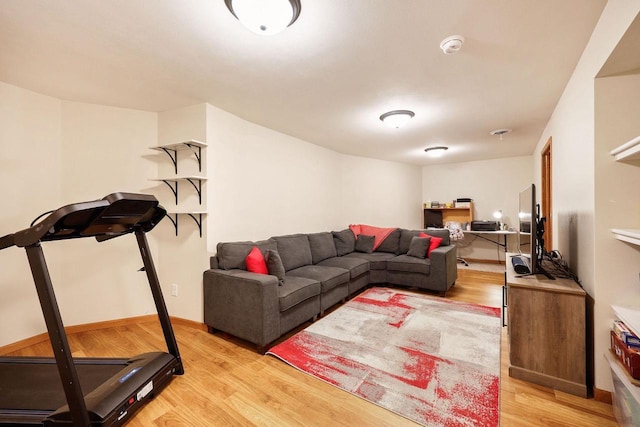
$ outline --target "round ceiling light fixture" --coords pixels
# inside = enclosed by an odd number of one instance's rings
[[[510,133],[513,130],[508,128],[504,128],[502,129],[497,129],[490,132],[490,135],[494,136],[498,135],[501,141],[503,139],[503,135]]]
[[[424,152],[425,151],[429,157],[441,157],[448,149],[448,147],[444,146],[435,146],[437,147],[433,147],[425,148]]]
[[[441,43],[440,47],[445,54],[449,55],[457,52],[461,49],[465,39],[462,35],[454,35],[444,39]]]
[[[298,19],[301,9],[301,5],[300,0],[224,0],[227,7],[232,14],[246,27],[251,31],[260,35],[271,35],[279,33],[292,24]]]
[[[385,113],[380,116],[380,120],[387,125],[394,128],[399,128],[406,124],[409,120],[415,116],[415,112],[408,110],[394,110]]]

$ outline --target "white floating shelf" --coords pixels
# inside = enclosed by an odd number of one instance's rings
[[[611,232],[615,235],[616,239],[636,245],[640,245],[640,229],[611,229]]]
[[[611,305],[612,308],[617,318],[623,322],[632,332],[638,336],[640,336],[640,310],[632,308],[615,305]]]
[[[167,209],[167,213],[170,214],[187,214],[185,215],[194,214],[201,214],[206,215],[208,211],[204,210],[200,210],[184,209]]]
[[[629,160],[636,160],[640,159],[640,136],[638,136],[626,143],[612,150],[609,154],[613,155],[616,161]]]
[[[161,151],[165,149],[174,150],[181,150],[188,149],[192,147],[205,147],[208,145],[203,142],[195,140],[191,140],[187,141],[162,145],[158,146],[150,147],[152,149]]]
[[[148,180],[155,181],[173,181],[171,182],[182,180],[193,180],[206,181],[207,179],[206,177],[202,176],[172,176],[168,177],[152,178]]]

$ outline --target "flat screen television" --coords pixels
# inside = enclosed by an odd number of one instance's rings
[[[539,206],[536,202],[536,189],[535,184],[532,184],[519,193],[519,211],[518,215],[519,223],[519,232],[530,235],[529,251],[525,255],[528,260],[529,266],[529,274],[544,274],[550,279],[554,278],[542,268],[541,263],[544,252],[544,243],[543,239],[544,229],[544,219],[540,219]]]

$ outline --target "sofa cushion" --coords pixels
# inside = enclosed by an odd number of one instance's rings
[[[384,252],[396,254],[398,253],[399,243],[401,233],[400,229],[396,229],[388,235],[374,251],[380,252]]]
[[[252,242],[248,241],[236,242],[221,242],[217,244],[218,267],[225,270],[238,269],[246,270],[246,257],[256,245],[263,253],[269,249],[276,250],[276,242],[270,239],[267,240]]]
[[[268,271],[264,255],[260,249],[255,245],[247,256],[245,260],[247,268],[247,271],[262,274],[268,274]]]
[[[266,264],[269,274],[277,277],[279,281],[280,286],[284,285],[285,275],[285,271],[284,266],[278,252],[275,250],[266,250]]]
[[[312,264],[312,257],[308,237],[303,234],[298,234],[294,235],[290,235],[271,237],[277,243],[277,249],[286,271],[288,271],[306,265]]]
[[[336,267],[343,268],[349,270],[350,274],[350,278],[353,279],[364,274],[370,270],[370,265],[369,261],[361,258],[349,257],[341,256],[343,257],[337,257],[329,258],[318,263],[319,266],[323,266]]]
[[[419,273],[429,275],[431,262],[428,258],[418,258],[407,255],[399,255],[387,261],[387,269],[390,271],[395,271],[415,273]]]
[[[306,265],[287,272],[286,279],[288,281],[290,277],[302,277],[318,281],[321,283],[321,292],[324,293],[342,284],[349,283],[350,275],[348,270],[336,267],[312,265]]]
[[[350,229],[346,229],[339,231],[333,231],[332,233],[337,254],[337,256],[343,256],[350,253],[354,252],[355,248],[355,236]]]
[[[396,255],[388,253],[380,252],[368,253],[354,252],[350,254],[344,256],[347,257],[351,257],[355,258],[362,259],[369,261],[370,266],[370,270],[382,270],[386,269],[386,263],[388,259],[393,259]]]
[[[372,253],[373,251],[375,240],[375,236],[369,235],[365,235],[361,234],[356,237],[355,250],[357,252],[368,253]]]
[[[322,261],[328,258],[336,257],[337,253],[332,233],[328,232],[322,232],[320,233],[314,233],[308,235],[313,264],[317,264]]]
[[[321,290],[321,286],[319,281],[301,277],[287,277],[284,286],[278,287],[279,305],[280,312],[283,312],[310,298],[320,295]]]
[[[406,255],[418,258],[426,258],[430,245],[431,241],[431,237],[413,237],[411,241],[409,250]]]

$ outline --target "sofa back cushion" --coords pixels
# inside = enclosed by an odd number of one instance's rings
[[[297,234],[293,235],[289,235],[272,237],[275,241],[277,246],[277,250],[283,263],[285,270],[289,271],[296,268],[312,264],[312,256],[308,237],[304,234]]]
[[[337,253],[332,233],[330,232],[320,232],[320,233],[307,234],[309,241],[313,264],[316,264],[328,258],[336,257]]]
[[[420,230],[413,230],[401,229],[401,232],[399,240],[398,254],[407,254],[410,248],[410,244],[413,237],[418,237],[420,233]]]
[[[375,250],[377,252],[383,252],[397,254],[399,249],[399,245],[401,233],[401,229],[396,229],[388,235]]]
[[[276,250],[276,242],[270,239],[266,240],[254,242],[249,241],[233,242],[221,242],[217,244],[217,253],[218,267],[223,270],[240,269],[246,270],[246,264],[245,260],[248,254],[250,253],[254,246],[257,246],[262,252],[264,256],[267,249]]]
[[[337,256],[342,256],[351,253],[355,251],[355,245],[356,239],[354,233],[349,229],[338,231],[332,231],[335,246],[336,248]]]
[[[440,246],[447,246],[451,244],[450,239],[450,231],[447,229],[429,229],[425,230],[421,231],[431,236],[438,237],[443,239],[441,243],[440,242]]]

